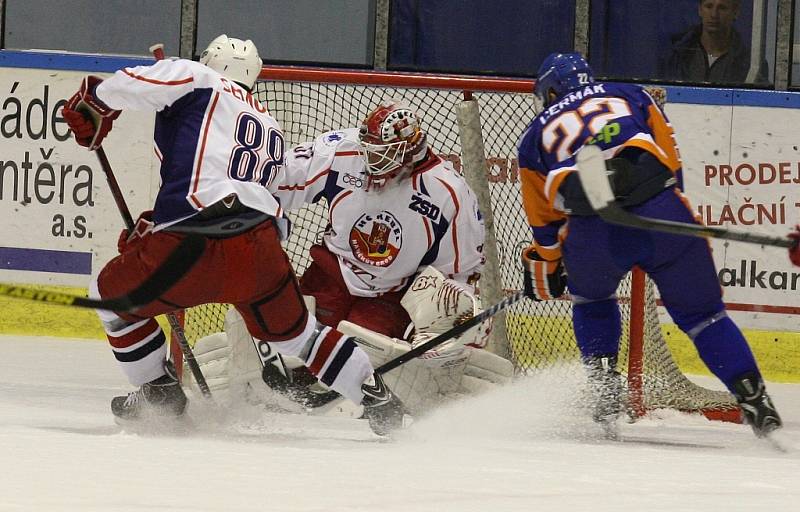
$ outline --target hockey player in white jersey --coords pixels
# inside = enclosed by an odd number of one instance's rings
[[[418,118],[408,105],[396,99],[380,102],[359,127],[328,132],[287,152],[285,172],[274,176],[268,187],[284,208],[290,211],[324,199],[328,206],[328,224],[321,244],[311,247],[312,262],[300,280],[302,293],[314,298],[317,318],[323,323],[359,338],[375,366],[453,327],[457,322],[481,312],[474,288],[483,264],[484,226],[474,193],[460,174],[431,150]],[[512,373],[511,362],[479,349],[487,344],[490,322],[424,354],[426,368],[420,370],[413,362],[388,374],[386,381],[410,408],[426,399],[428,395],[457,390],[465,372],[487,381],[506,382]],[[226,341],[216,338],[197,342],[198,359],[214,360],[205,353],[215,351],[223,358],[229,356],[220,347]],[[235,351],[239,340],[229,332],[229,341]],[[229,325],[238,323],[229,316]]]
[[[276,351],[300,359],[319,380],[356,403],[361,403],[373,429],[382,435],[402,421],[402,406],[373,371],[367,355],[349,337],[316,321],[303,302],[294,273],[280,244],[287,227],[281,207],[266,186],[283,171],[285,142],[281,128],[250,92],[263,64],[253,43],[219,35],[202,54],[199,62],[162,60],[153,65],[122,69],[106,80],[91,76],[84,79],[80,89],[67,103],[62,111],[79,144],[93,150],[98,148],[123,109],[156,111],[155,150],[161,162],[161,184],[152,213],[141,217],[132,233],[124,232],[120,240],[120,255],[108,262],[90,287],[94,297],[116,297],[135,287],[143,279],[153,273],[185,236],[195,233],[205,238],[206,251],[179,283],[155,301],[131,313],[98,311],[116,359],[137,391],[112,400],[112,411],[119,420],[138,420],[146,413],[179,416],[185,411],[186,397],[166,363],[165,336],[154,317],[175,310],[211,302],[232,303],[242,316],[247,329],[254,337],[270,341]]]

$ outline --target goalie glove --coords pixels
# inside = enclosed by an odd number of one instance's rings
[[[415,279],[402,299],[401,304],[407,311],[414,326],[414,333],[411,339],[412,346],[415,347],[449,330],[482,311],[476,296],[466,289],[467,285],[448,279],[436,269],[429,266],[424,269]],[[484,347],[488,341],[492,323],[491,319],[434,348],[419,357],[422,359],[460,357],[465,346]]]
[[[112,109],[95,96],[95,89],[103,80],[96,76],[91,75],[84,78],[79,89],[67,102],[62,110],[62,115],[75,136],[77,143],[93,151],[100,147],[105,136],[110,132],[114,120],[120,115],[120,111]]]
[[[530,246],[522,251],[522,260],[524,271],[524,291],[526,296],[535,301],[542,301],[555,299],[560,297],[564,294],[567,283],[567,277],[561,257],[551,260],[546,260],[537,252],[534,246]]]

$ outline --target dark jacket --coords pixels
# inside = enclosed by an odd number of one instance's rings
[[[750,50],[744,43],[740,35],[734,30],[732,36],[731,46],[728,51],[709,66],[707,54],[701,43],[702,25],[697,25],[685,33],[677,37],[667,58],[662,61],[659,71],[659,78],[670,80],[677,80],[691,82],[702,82],[736,84],[745,83],[750,66]],[[767,62],[762,60],[755,79],[755,83],[768,83],[767,70]]]

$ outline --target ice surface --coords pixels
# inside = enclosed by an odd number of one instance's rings
[[[418,422],[395,439],[385,443],[371,433],[363,420],[271,413],[253,409],[215,410],[194,399],[186,433],[126,433],[116,426],[108,409],[111,396],[131,391],[104,342],[0,336],[0,511],[215,511],[370,511],[455,511],[459,512],[520,511],[800,511],[800,385],[770,384],[769,389],[787,424],[779,439],[789,450],[785,454],[756,439],[748,428],[668,411],[621,429],[625,442],[602,441],[594,426],[571,408],[574,383],[546,373],[490,394],[453,404]]]

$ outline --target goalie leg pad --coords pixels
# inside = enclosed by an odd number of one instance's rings
[[[495,384],[502,385],[509,383],[513,377],[514,373],[514,366],[512,362],[502,357],[483,349],[468,348],[469,357],[464,371],[465,375]]]
[[[261,372],[262,366],[256,346],[245,325],[243,318],[235,309],[230,309],[225,316],[225,332],[212,334],[200,339],[195,343],[194,350],[195,357],[218,404],[230,404],[244,399],[251,400],[251,390],[261,389]],[[189,385],[196,388],[196,383],[189,373],[185,378]]]
[[[426,360],[414,359],[390,371],[383,375],[384,382],[403,403],[412,415],[420,414],[444,400],[447,395],[458,391],[467,357],[457,353],[447,357],[440,357]],[[410,343],[383,335],[347,321],[342,321],[338,327],[339,331],[350,335],[369,357],[371,363],[376,368],[387,362],[408,352],[411,348]]]

